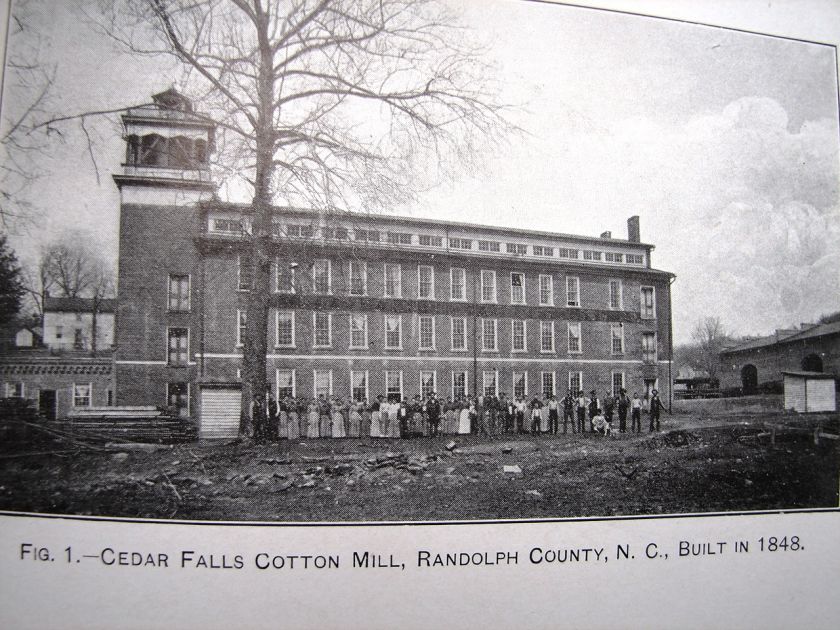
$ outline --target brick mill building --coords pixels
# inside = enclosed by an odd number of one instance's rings
[[[641,392],[655,387],[669,397],[671,345],[670,274],[651,267],[652,245],[641,242],[638,216],[628,219],[628,239],[581,236],[414,218],[356,213],[327,214],[279,206],[275,209],[268,368],[275,395],[409,398],[435,391],[444,398],[489,393],[564,395],[568,388],[614,392],[620,387]],[[213,125],[193,112],[190,101],[171,90],[155,96],[155,106],[133,109],[124,116],[127,144],[126,164],[115,180],[121,192],[119,283],[115,361],[117,405],[171,405],[197,420],[202,437],[234,434],[238,425],[239,384],[247,291],[252,290],[248,270],[249,207],[218,202],[209,173],[208,155],[213,149]]]

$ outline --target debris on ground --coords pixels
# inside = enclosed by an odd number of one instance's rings
[[[503,473],[520,474],[522,473],[522,468],[518,465],[503,465]]]

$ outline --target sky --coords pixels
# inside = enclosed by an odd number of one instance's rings
[[[686,342],[700,317],[715,316],[734,334],[763,334],[840,309],[840,171],[837,76],[834,47],[711,27],[605,11],[514,0],[450,0],[478,40],[487,43],[487,58],[501,87],[500,100],[518,105],[509,116],[526,132],[501,145],[488,148],[480,167],[454,171],[450,181],[423,194],[416,203],[392,209],[395,213],[597,236],[605,230],[626,238],[626,218],[639,214],[643,241],[654,244],[653,265],[677,274],[673,289],[675,342]],[[11,237],[22,259],[34,257],[39,244],[68,228],[90,231],[104,252],[117,256],[118,194],[110,175],[118,170],[124,152],[118,124],[113,120],[90,121],[98,179],[79,128],[69,125],[41,162],[44,175],[28,191],[38,213],[34,226]],[[44,59],[56,65],[56,103],[66,112],[116,108],[144,102],[179,78],[176,66],[117,53],[112,43],[85,23],[70,3],[34,2]],[[14,108],[16,94],[6,91],[4,107]]]

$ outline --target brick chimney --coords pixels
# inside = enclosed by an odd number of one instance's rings
[[[628,233],[628,241],[636,243],[641,243],[640,234],[640,220],[638,215],[634,215],[627,219]]]
[[[605,232],[601,233],[600,238],[605,239],[611,239],[612,237],[611,231],[603,231]]]

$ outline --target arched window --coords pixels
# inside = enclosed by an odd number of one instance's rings
[[[753,393],[757,390],[758,382],[758,375],[756,365],[748,364],[742,368],[741,373],[742,386],[744,395]]]
[[[801,369],[805,371],[818,372],[823,372],[823,362],[821,357],[816,354],[810,354],[803,358],[801,364]]]
[[[193,153],[193,145],[191,140],[183,136],[177,136],[169,139],[169,165],[171,168],[184,169],[194,168],[192,155]]]
[[[139,163],[146,166],[159,166],[164,167],[168,165],[167,139],[157,134],[150,134],[142,137]]]

